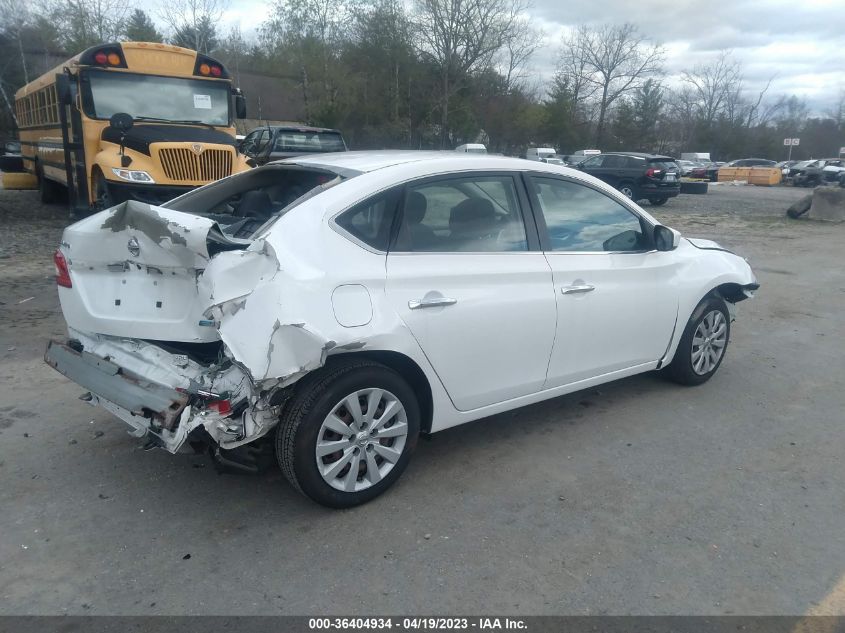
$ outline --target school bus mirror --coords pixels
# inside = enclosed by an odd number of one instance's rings
[[[56,80],[55,84],[56,88],[57,98],[60,104],[66,105],[72,102],[71,82],[70,78],[67,74],[61,73],[56,75]]]
[[[112,115],[109,121],[109,125],[123,134],[125,134],[134,126],[134,120],[130,114],[122,112],[119,112]]]
[[[235,103],[236,115],[238,119],[246,119],[247,115],[245,97],[240,94],[235,96]]]

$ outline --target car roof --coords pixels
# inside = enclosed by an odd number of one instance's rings
[[[616,155],[629,156],[641,158],[654,159],[660,159],[673,161],[675,159],[669,156],[652,154],[640,152],[630,152],[620,151],[618,152],[602,152],[602,154],[607,155]]]
[[[269,125],[265,126],[259,126],[250,131],[253,131],[263,129],[270,129],[274,131],[284,131],[305,132],[328,133],[336,133],[340,134],[340,130],[331,128],[325,128],[301,125],[303,126],[295,125]]]
[[[335,171],[343,171],[365,173],[409,163],[444,161],[454,161],[455,169],[460,169],[470,163],[477,168],[526,169],[525,159],[493,155],[465,154],[452,151],[396,150],[379,150],[377,151],[359,151],[324,153],[293,157],[280,162],[318,168],[322,167]]]

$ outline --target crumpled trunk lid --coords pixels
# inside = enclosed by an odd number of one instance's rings
[[[77,330],[113,336],[158,340],[203,342],[219,340],[213,323],[202,317],[208,304],[198,291],[198,281],[210,258],[206,240],[216,223],[207,218],[134,201],[128,201],[80,221],[65,229],[60,249],[68,264],[73,287],[58,289],[62,308],[68,326]]]

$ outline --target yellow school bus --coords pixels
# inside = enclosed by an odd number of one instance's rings
[[[250,168],[236,148],[234,118],[246,118],[244,98],[239,89],[234,89],[227,69],[216,60],[192,50],[165,44],[139,42],[122,42],[93,46],[18,90],[14,97],[25,169],[37,177],[42,201],[54,202],[67,190],[72,215],[83,215],[130,199],[159,204],[196,187]]]

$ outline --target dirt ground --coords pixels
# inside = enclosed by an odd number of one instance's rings
[[[757,298],[740,304],[727,359],[714,379],[698,388],[679,388],[654,375],[639,376],[449,430],[422,442],[406,474],[390,492],[364,507],[346,511],[327,511],[295,493],[277,470],[262,476],[218,475],[204,458],[143,451],[119,420],[76,399],[81,391],[42,363],[45,342],[64,331],[52,274],[51,254],[60,238],[65,210],[40,206],[35,192],[0,192],[0,577],[0,614],[335,614],[468,613],[559,614],[766,614],[845,613],[845,432],[845,274],[842,267],[845,226],[785,219],[784,209],[806,191],[718,185],[705,196],[684,195],[660,208],[644,208],[687,235],[715,239],[749,259],[762,285]]]

